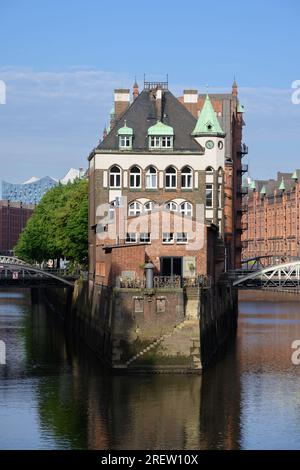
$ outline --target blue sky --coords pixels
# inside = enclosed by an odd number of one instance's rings
[[[121,86],[131,87],[136,76],[141,85],[144,72],[150,77],[168,73],[170,88],[177,96],[184,88],[194,87],[202,91],[208,82],[210,91],[229,91],[235,73],[239,86],[240,101],[246,106],[244,140],[249,146],[250,173],[254,177],[273,177],[277,170],[290,171],[300,167],[299,156],[300,105],[291,104],[292,82],[300,78],[299,61],[299,25],[300,4],[297,0],[275,1],[200,1],[188,0],[184,2],[166,1],[137,2],[133,0],[108,2],[96,0],[25,0],[0,0],[0,78],[7,86],[6,105],[0,105],[0,178],[18,183],[33,175],[61,177],[70,167],[86,166],[86,158],[90,150],[97,144],[111,107],[113,88]]]

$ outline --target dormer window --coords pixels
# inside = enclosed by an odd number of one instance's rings
[[[153,126],[148,129],[149,147],[150,150],[168,150],[173,148],[174,131],[172,127],[165,124],[159,121]]]
[[[132,148],[132,137],[130,136],[119,136],[119,145],[120,149],[128,149]]]
[[[122,150],[131,150],[132,148],[133,134],[133,129],[127,126],[126,119],[124,122],[124,126],[118,130],[119,145],[119,149]]]
[[[168,149],[173,148],[173,137],[169,136],[151,136],[149,139],[149,145],[150,149]]]

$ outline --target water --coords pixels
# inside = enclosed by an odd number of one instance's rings
[[[300,297],[284,294],[248,292],[240,301],[239,326],[237,340],[228,350],[226,356],[220,359],[202,376],[114,376],[105,371],[87,348],[69,340],[64,333],[62,325],[55,315],[48,314],[41,308],[32,308],[29,290],[8,291],[0,290],[0,339],[6,342],[8,364],[0,366],[0,449],[198,449],[216,448],[223,449],[300,449],[300,367],[291,363],[291,341],[300,338]]]

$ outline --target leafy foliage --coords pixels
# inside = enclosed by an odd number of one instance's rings
[[[15,254],[20,258],[29,262],[41,262],[45,260],[52,259],[66,258],[75,263],[84,264],[87,258],[88,242],[88,184],[87,180],[77,180],[73,183],[65,185],[59,185],[49,190],[43,197],[33,213],[20,237],[19,241],[15,249]]]

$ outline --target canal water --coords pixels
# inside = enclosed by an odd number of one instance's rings
[[[59,319],[54,315],[45,312],[42,306],[36,307],[31,306],[30,293],[26,289],[13,291],[0,290],[0,339],[6,343],[6,365],[0,365],[0,449],[237,449],[300,449],[300,367],[291,363],[291,343],[300,337],[300,297],[287,294],[247,292],[241,294],[239,305],[239,327],[236,341],[216,363],[201,376],[173,375],[137,376],[113,376],[107,372],[84,345],[76,343],[68,338]]]

